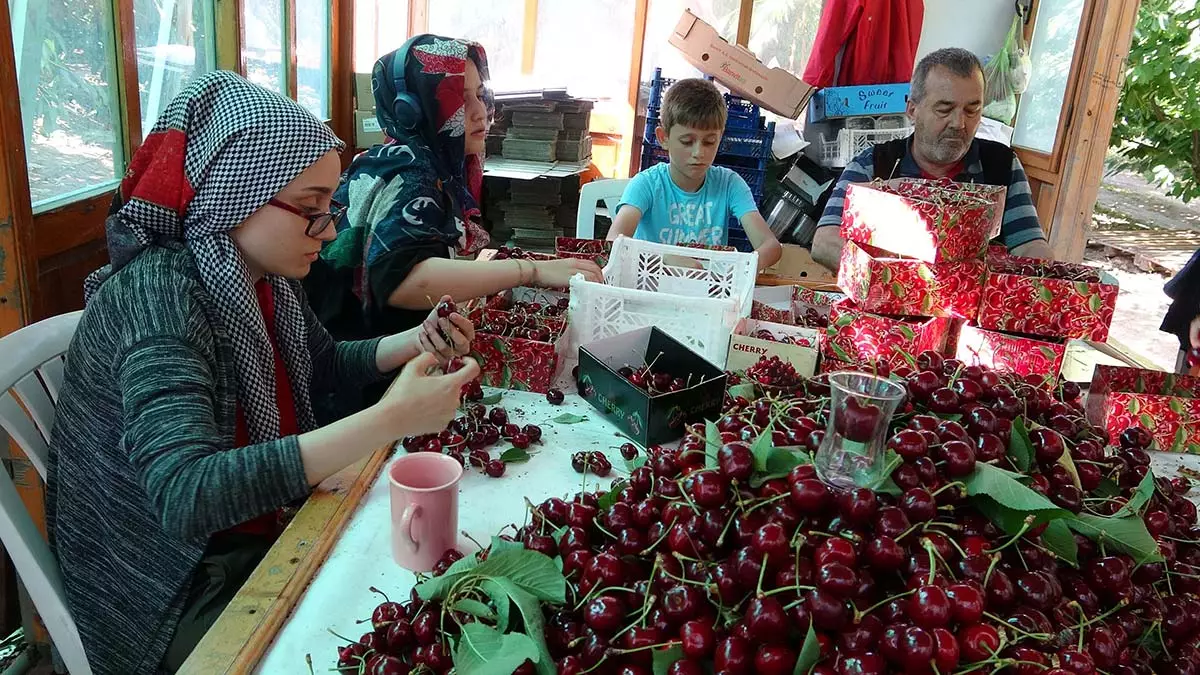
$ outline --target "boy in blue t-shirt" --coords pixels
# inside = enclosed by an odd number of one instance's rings
[[[727,108],[723,97],[712,83],[701,79],[684,79],[675,83],[665,94],[660,115],[662,124],[656,130],[657,142],[668,151],[669,163],[655,165],[636,174],[626,187],[608,236],[610,240],[622,235],[665,244],[697,243],[711,245],[727,245],[729,216],[738,218],[758,256],[759,270],[771,266],[781,258],[782,248],[757,208],[749,187],[738,174],[727,168],[713,166],[726,122]]]

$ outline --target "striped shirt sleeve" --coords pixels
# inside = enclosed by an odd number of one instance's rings
[[[874,174],[873,161],[873,148],[869,148],[857,156],[846,166],[829,198],[824,211],[817,224],[818,228],[828,226],[840,226],[845,203],[846,188],[850,183],[869,182]]]
[[[1000,237],[1006,247],[1010,250],[1018,246],[1040,239],[1045,239],[1039,222],[1037,212],[1032,200],[1031,187],[1019,159],[1014,154],[1011,183],[1008,188]]]

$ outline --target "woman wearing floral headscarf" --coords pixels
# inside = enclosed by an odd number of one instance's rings
[[[87,304],[70,349],[52,437],[48,484],[48,521],[51,543],[61,567],[67,602],[94,673],[144,673],[177,668],[265,553],[278,529],[277,510],[307,495],[313,485],[398,437],[441,430],[454,414],[461,385],[478,374],[473,361],[452,375],[428,375],[442,357],[465,353],[473,330],[462,317],[435,318],[408,332],[363,342],[334,343],[309,308],[299,284],[341,215],[330,211],[330,196],[338,184],[340,142],[326,127],[294,102],[222,71],[200,77],[173,101],[133,159],[107,224],[110,264],[87,279]],[[379,405],[320,429],[315,424],[311,401],[341,381],[371,382],[405,366]]]
[[[483,155],[490,111],[485,50],[477,43],[421,34],[374,64],[373,82],[378,120],[391,141],[361,154],[348,169],[334,200],[348,207],[336,241],[322,251],[323,266],[316,266],[308,284],[316,313],[336,337],[362,338],[410,328],[429,310],[432,298],[445,293],[460,302],[522,285],[564,287],[577,272],[594,281],[603,279],[599,268],[589,261],[478,261],[468,260],[488,243],[487,233],[478,225]]]

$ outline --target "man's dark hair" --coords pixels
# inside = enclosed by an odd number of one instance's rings
[[[914,69],[911,81],[910,98],[913,102],[919,102],[924,98],[926,78],[932,69],[939,66],[947,69],[956,76],[964,78],[972,78],[977,70],[986,83],[986,79],[981,62],[972,52],[962,48],[951,47],[940,49],[930,53],[921,59]]]

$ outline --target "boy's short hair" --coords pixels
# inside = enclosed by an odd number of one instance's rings
[[[665,93],[660,114],[660,124],[668,135],[674,125],[682,125],[702,130],[725,130],[727,111],[725,100],[713,83],[703,79],[690,78],[677,81]]]

